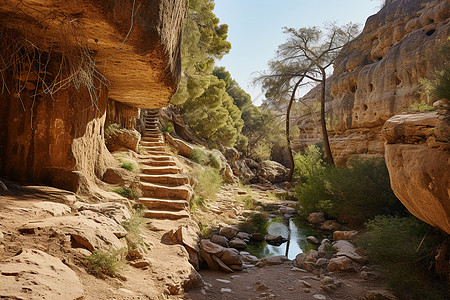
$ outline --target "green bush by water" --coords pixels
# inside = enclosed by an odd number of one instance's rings
[[[254,213],[249,216],[246,220],[238,224],[239,230],[242,231],[249,233],[253,233],[258,232],[264,235],[268,234],[269,218],[267,214],[268,213],[264,213],[260,212],[262,213]]]
[[[306,153],[297,173],[303,180],[296,186],[295,195],[302,207],[301,213],[306,214],[316,211],[322,211],[328,215],[352,226],[358,226],[380,214],[397,214],[402,213],[406,210],[401,203],[395,196],[390,187],[389,175],[383,160],[353,160],[351,168],[331,167],[324,167],[316,153]]]
[[[428,233],[430,226],[412,216],[405,217],[379,216],[365,224],[367,231],[358,242],[359,246],[362,246],[370,260],[384,269],[386,278],[386,285],[397,296],[401,299],[449,299],[450,295],[444,283],[433,277],[435,272],[429,269],[433,262],[438,246],[443,240],[437,231],[432,231]],[[422,239],[427,235],[419,249]]]

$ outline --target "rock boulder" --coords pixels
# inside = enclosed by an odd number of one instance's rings
[[[31,250],[26,249],[20,254],[0,263],[0,298],[13,299],[80,299],[84,296],[83,286],[74,271],[64,264],[57,258],[39,250],[31,249]]]
[[[279,163],[278,163],[274,161],[270,161],[266,160],[268,161],[264,161],[260,164],[258,172],[258,176],[272,183],[277,183],[286,181],[287,177],[288,169]]]
[[[386,164],[388,168],[393,192],[412,214],[431,225],[450,233],[450,200],[448,191],[450,186],[450,170],[449,166],[450,160],[450,152],[448,148],[449,139],[442,133],[450,130],[449,120],[443,115],[436,112],[395,116],[385,123],[382,133],[386,141],[385,150]]]

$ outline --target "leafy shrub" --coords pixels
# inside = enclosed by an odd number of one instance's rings
[[[172,123],[167,120],[164,120],[164,125],[161,126],[160,129],[161,132],[166,132],[170,134],[174,132],[174,128]]]
[[[124,197],[131,199],[136,199],[140,197],[129,187],[123,187],[125,188],[119,187],[121,188],[116,188],[112,190],[114,192]]]
[[[405,211],[404,207],[394,194],[390,187],[389,175],[383,160],[354,160],[351,165],[351,168],[341,168],[337,167],[317,168],[309,167],[313,171],[308,175],[306,183],[299,183],[295,190],[295,195],[303,209],[303,213],[309,213],[315,211],[324,211],[328,216],[336,218],[343,223],[347,223],[353,226],[359,226],[368,220],[380,214],[397,214]]]
[[[268,215],[265,213],[252,213],[246,220],[238,224],[239,230],[250,233],[253,233],[258,232],[264,235],[268,234],[269,219]]]
[[[305,182],[315,174],[321,171],[325,168],[324,164],[323,151],[318,147],[314,145],[310,145],[304,153],[297,153],[294,157],[294,169],[293,178],[300,181]]]
[[[125,238],[127,242],[128,250],[141,250],[139,249],[146,250],[150,248],[150,247],[143,239],[141,235],[141,231],[140,227],[145,221],[144,217],[144,213],[142,209],[135,209],[132,214],[130,219],[121,223],[127,232]]]
[[[426,96],[427,103],[430,103],[429,99],[432,97],[438,100],[441,99],[446,99],[447,103],[450,99],[450,37],[447,37],[446,41],[431,55],[435,56],[436,60],[441,62],[440,66],[433,72],[429,78],[420,78],[419,80],[420,88],[418,93]]]
[[[216,153],[210,152],[208,155],[208,161],[207,165],[208,165],[216,169],[220,169],[219,170],[223,167],[222,166],[221,162]]]
[[[121,128],[121,127],[119,124],[115,123],[105,122],[104,129],[104,135],[107,140],[118,134]]]
[[[122,162],[120,166],[120,167],[132,172],[135,172],[136,170],[136,165],[134,163],[130,162]]]
[[[208,152],[200,148],[195,148],[191,150],[190,157],[191,160],[203,166],[210,166],[217,169],[221,169],[222,165],[220,160],[217,154],[211,151],[207,153]]]
[[[440,99],[450,99],[450,63],[448,63],[445,69],[441,71],[437,72],[436,71],[435,79],[433,82],[433,86],[432,93],[437,97]]]
[[[138,162],[128,157],[125,156],[127,155],[122,155],[126,157],[120,158],[118,158],[119,164],[120,162],[120,167],[132,172],[138,172],[140,169]]]
[[[208,160],[207,156],[205,151],[199,148],[193,148],[191,151],[190,155],[190,159],[195,162],[202,165],[205,165]]]
[[[108,251],[96,250],[89,256],[86,257],[89,263],[88,270],[92,273],[98,275],[105,274],[113,277],[118,275],[118,271],[123,267],[125,263],[123,255],[125,249],[121,249],[117,250],[112,250]]]
[[[437,109],[438,108],[428,105],[425,101],[419,102],[417,101],[413,103],[409,106],[408,112],[412,113],[416,112],[420,112],[433,111]]]
[[[194,168],[194,175],[198,182],[194,190],[197,195],[204,198],[210,199],[214,198],[222,184],[222,179],[217,169],[208,166],[204,167],[200,167]]]
[[[434,280],[430,274],[426,274],[429,267],[436,254],[436,250],[439,244],[441,239],[435,231],[430,234],[421,242],[430,227],[413,216],[403,217],[383,216],[379,216],[366,224],[367,231],[358,242],[365,250],[367,255],[371,261],[380,266],[386,271],[386,283],[388,288],[394,292],[394,294],[402,299],[449,299],[450,295],[445,285]]]
[[[244,209],[249,210],[250,210],[254,209],[255,205],[255,201],[254,201],[252,196],[250,195],[246,195],[240,198],[240,199],[244,204]]]

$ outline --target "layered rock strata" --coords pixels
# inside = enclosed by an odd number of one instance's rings
[[[13,0],[0,2],[0,86],[0,176],[15,180],[39,182],[79,192],[100,178],[113,161],[106,148],[103,135],[107,107],[111,118],[126,127],[136,126],[138,108],[152,108],[165,106],[176,89],[181,71],[180,54],[181,30],[187,6],[187,0],[169,1],[165,0],[149,1],[97,1],[83,0],[71,1]],[[108,98],[123,104],[117,104]]]
[[[338,164],[345,164],[351,156],[358,155],[364,157],[382,157],[384,152],[383,141],[380,132],[383,123],[394,115],[402,111],[406,111],[413,102],[421,100],[417,92],[419,87],[418,79],[427,77],[440,63],[435,53],[450,34],[450,3],[446,0],[427,1],[423,0],[394,0],[388,2],[378,13],[368,18],[363,31],[358,37],[344,47],[334,66],[333,77],[329,79],[327,109],[330,120],[330,136],[332,151]],[[316,113],[309,113],[304,116],[299,116],[296,121],[301,131],[299,139],[295,143],[299,150],[322,139],[318,130]],[[318,91],[312,91],[303,100],[307,102],[318,100]]]

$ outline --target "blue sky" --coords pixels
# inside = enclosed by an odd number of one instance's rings
[[[284,26],[297,28],[301,27],[320,26],[327,22],[335,21],[339,24],[345,24],[351,22],[361,24],[361,30],[367,17],[379,11],[381,0],[300,0],[215,0],[216,5],[214,12],[221,22],[229,25],[228,38],[232,45],[231,52],[215,64],[219,66],[225,66],[240,86],[250,94],[255,104],[259,105],[263,97],[259,87],[253,87],[251,82],[255,72],[266,70],[268,60],[273,58],[278,45],[285,41],[285,35],[281,32]]]

